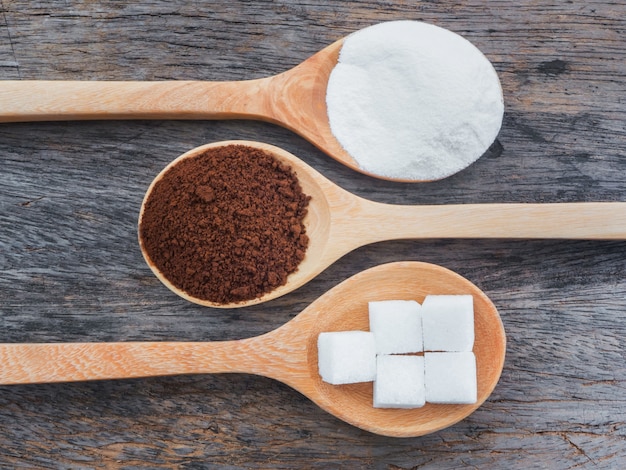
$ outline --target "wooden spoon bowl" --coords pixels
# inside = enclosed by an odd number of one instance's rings
[[[146,193],[139,216],[140,226],[147,201],[154,186],[172,166],[184,159],[197,155],[212,147],[232,145],[244,145],[261,149],[291,166],[296,173],[304,192],[311,196],[307,217],[304,221],[310,243],[305,256],[297,271],[289,276],[287,283],[262,296],[243,302],[223,304],[193,297],[172,284],[155,265],[139,236],[139,241],[144,257],[154,273],[166,286],[185,299],[203,305],[219,308],[243,307],[271,300],[286,294],[305,284],[345,254],[366,244],[396,239],[451,238],[521,238],[626,239],[626,203],[486,204],[414,206],[382,204],[361,198],[339,187],[292,154],[272,145],[250,141],[225,141],[204,145],[188,151],[169,164],[154,180]]]
[[[147,191],[142,204],[139,217],[139,242],[144,258],[157,278],[172,291],[185,299],[198,304],[218,308],[244,307],[264,302],[283,295],[304,284],[321,271],[320,264],[325,258],[329,243],[332,219],[331,208],[320,177],[313,169],[307,166],[301,161],[282,149],[264,143],[245,141],[225,141],[200,146],[185,153],[166,166],[153,181]],[[311,202],[304,222],[310,241],[305,258],[300,265],[298,270],[290,276],[288,283],[262,296],[247,301],[224,304],[194,297],[172,283],[163,272],[159,269],[151,258],[141,237],[141,222],[153,189],[161,178],[174,166],[184,159],[193,158],[211,148],[230,145],[243,145],[256,147],[268,152],[277,158],[288,163],[295,171],[305,194],[311,196]]]
[[[475,338],[474,351],[477,363],[478,398],[476,403],[468,405],[444,405],[427,403],[424,407],[412,409],[394,409],[372,408],[373,392],[372,382],[335,386],[316,379],[317,392],[323,395],[324,403],[317,402],[321,407],[358,427],[380,434],[399,437],[418,436],[445,428],[467,417],[487,399],[497,384],[504,364],[506,341],[504,329],[496,307],[482,291],[468,280],[455,273],[440,266],[417,262],[398,262],[370,269],[354,276],[338,286],[326,296],[321,297],[315,304],[320,312],[315,331],[309,338],[308,352],[310,372],[313,378],[317,372],[317,336],[324,331],[369,330],[368,300],[416,300],[421,303],[427,294],[470,294],[474,296],[475,319]],[[355,291],[361,292],[357,299],[353,296]],[[337,314],[327,315],[335,310]]]
[[[443,267],[419,262],[399,262],[377,266],[355,275],[327,292],[290,321],[273,331],[257,337],[235,341],[196,343],[174,342],[29,344],[0,344],[0,384],[33,383],[132,378],[169,375],[236,372],[256,374],[276,379],[299,391],[329,413],[359,428],[382,435],[400,437],[420,436],[449,426],[467,417],[487,399],[497,384],[504,364],[506,341],[504,329],[496,307],[479,288],[463,277]],[[415,300],[422,302],[426,294],[472,294],[474,299],[475,329],[474,351],[477,364],[477,402],[469,405],[440,405],[430,404],[414,409],[378,409],[373,407],[372,383],[335,386],[322,381],[318,371],[317,338],[322,331],[369,330],[367,302],[374,300]]]

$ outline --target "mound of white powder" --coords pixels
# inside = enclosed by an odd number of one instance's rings
[[[437,180],[451,175],[463,169],[482,156],[496,138],[501,126],[504,111],[502,91],[497,74],[489,60],[470,42],[449,30],[417,21],[393,21],[375,25],[353,33],[344,40],[338,62],[330,74],[326,97],[329,121],[333,135],[365,172],[383,177],[420,181]]]

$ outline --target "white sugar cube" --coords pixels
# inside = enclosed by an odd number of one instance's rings
[[[380,355],[377,358],[377,367],[376,378],[374,382],[373,406],[377,408],[417,408],[425,405],[424,368],[424,356]]]
[[[397,354],[421,352],[423,348],[421,308],[418,302],[410,300],[391,300],[387,301],[369,301],[369,313],[370,331],[375,334],[376,344],[377,354]]]
[[[445,351],[458,352],[471,351],[474,343],[474,319],[473,296],[469,295],[427,295],[422,305],[421,311],[422,315],[424,346],[424,351]]]
[[[442,353],[425,353],[425,397],[427,402],[442,404],[471,404],[477,402],[477,391],[476,360],[473,352],[460,352],[450,353],[444,352]]]
[[[373,333],[364,331],[341,331],[339,332],[328,332],[320,333],[318,340],[318,366],[320,375],[324,381],[335,385],[351,383],[374,381],[376,371],[376,352],[375,341]]]

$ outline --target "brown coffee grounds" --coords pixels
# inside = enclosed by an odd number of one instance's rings
[[[199,155],[184,159],[172,166],[154,186],[145,204],[139,228],[140,241],[150,260],[173,285],[196,298],[222,304],[254,299],[286,283],[288,275],[296,271],[305,254],[309,242],[303,222],[310,197],[304,194],[296,175],[290,167],[263,150],[241,145],[230,145],[210,149]]]

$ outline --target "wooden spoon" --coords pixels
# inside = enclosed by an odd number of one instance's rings
[[[146,202],[153,187],[168,169],[182,159],[194,156],[212,147],[236,144],[256,147],[271,153],[277,158],[288,163],[295,171],[305,193],[312,196],[305,224],[310,241],[305,258],[296,272],[290,275],[286,284],[258,298],[239,303],[221,304],[195,298],[171,284],[153,263],[140,240],[143,255],[155,274],[164,284],[183,298],[202,305],[227,308],[248,306],[277,298],[302,286],[344,255],[357,248],[375,242],[397,239],[460,238],[535,238],[580,239],[626,239],[626,202],[601,203],[503,204],[477,204],[414,206],[382,204],[361,198],[340,188],[296,157],[283,149],[263,143],[247,141],[225,141],[205,145],[191,150],[170,163],[155,179],[145,195],[140,214],[140,225]]]
[[[496,307],[479,288],[463,277],[443,267],[419,262],[399,262],[378,266],[362,272],[346,280],[323,295],[290,321],[273,331],[257,337],[234,341],[196,343],[184,342],[71,343],[43,344],[0,344],[0,384],[17,384],[134,378],[171,375],[238,372],[266,376],[280,381],[299,391],[329,413],[355,426],[377,434],[400,437],[418,436],[436,431],[456,423],[470,414],[488,398],[499,379],[504,363],[506,344],[505,332]],[[319,333],[328,331],[369,330],[367,302],[371,300],[415,300],[422,302],[426,294],[471,294],[474,298],[475,322],[475,338],[474,351],[477,363],[478,401],[468,405],[440,405],[428,404],[418,409],[377,409],[372,406],[372,382],[337,386],[323,382],[318,374],[317,341]]]

